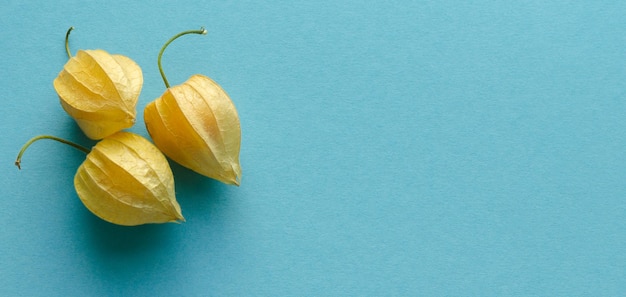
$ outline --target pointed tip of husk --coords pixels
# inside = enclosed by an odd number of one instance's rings
[[[217,179],[229,185],[234,185],[238,187],[240,186],[241,180],[241,174],[240,172],[232,171],[232,175],[229,174],[229,176],[222,176],[222,178]]]
[[[186,219],[181,215],[183,214],[177,214],[175,219],[169,222],[177,224],[181,224],[186,222]]]
[[[232,174],[229,179],[229,183],[238,187],[240,186],[241,180],[241,168],[238,162],[239,161],[230,164],[230,171]]]
[[[186,220],[182,214],[182,212],[179,207],[176,207],[174,212],[173,213],[174,217],[172,221],[170,222],[178,223],[178,224],[186,222]]]

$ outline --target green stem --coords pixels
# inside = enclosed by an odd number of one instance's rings
[[[65,46],[68,57],[69,58],[73,57],[72,56],[69,47],[69,37],[70,33],[74,28],[75,27],[70,27],[67,32],[65,38]]]
[[[165,75],[162,67],[161,62],[162,55],[167,46],[176,39],[184,35],[189,34],[200,34],[204,35],[207,34],[207,30],[204,29],[202,26],[200,30],[190,30],[179,33],[168,40],[163,46],[160,51],[158,55],[158,67],[166,88],[167,88],[171,87]]]
[[[21,159],[23,154],[30,145],[35,142],[42,139],[49,139],[57,141],[71,146],[87,154],[90,152],[90,149],[75,143],[55,136],[47,135],[40,135],[35,137],[34,137],[25,143],[21,149],[16,159],[15,164],[18,168],[19,169],[21,169]]]

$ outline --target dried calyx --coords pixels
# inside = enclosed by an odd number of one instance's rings
[[[174,36],[164,44],[158,56],[158,66],[167,89],[161,96],[147,105],[144,111],[144,119],[147,129],[155,144],[163,153],[181,165],[201,174],[228,184],[239,185],[241,177],[241,169],[239,159],[241,136],[240,123],[236,108],[227,94],[218,84],[206,76],[198,74],[192,76],[182,84],[171,87],[163,71],[161,64],[162,54],[170,43],[179,37],[189,34],[206,34],[206,29],[184,31]]]
[[[112,55],[103,50],[79,50],[76,56],[72,56],[69,47],[69,36],[73,26],[66,32],[65,45],[69,60],[55,79],[53,84],[56,91],[59,96],[62,107],[77,123],[83,132],[91,139],[101,139],[133,125],[136,117],[136,104],[143,85],[143,77],[141,69],[134,61],[124,55]]]
[[[173,174],[166,159],[160,151],[146,139],[138,135],[127,132],[118,132],[97,143],[91,150],[70,141],[50,135],[43,135],[35,137],[27,142],[20,151],[15,163],[20,169],[22,155],[31,144],[42,139],[51,139],[70,145],[88,154],[86,159],[79,167],[74,179],[74,186],[79,197],[85,206],[94,214],[102,219],[115,224],[128,226],[155,223],[175,222],[184,221],[180,207],[175,197]]]

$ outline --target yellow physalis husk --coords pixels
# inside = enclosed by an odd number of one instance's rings
[[[103,50],[79,50],[76,56],[70,58],[54,81],[54,87],[59,96],[63,109],[73,118],[88,137],[95,140],[100,139],[132,126],[135,122],[137,101],[142,88],[143,80],[141,68],[131,59],[122,55],[112,55]]]
[[[97,216],[111,223],[130,226],[151,223],[159,223],[184,221],[180,207],[175,197],[174,180],[172,172],[164,155],[151,143],[141,136],[127,132],[119,132],[98,142],[88,155],[86,159],[80,166],[74,178],[74,183],[77,194],[87,208]]]
[[[225,183],[239,185],[241,174],[239,159],[241,136],[240,123],[236,109],[229,97],[221,87],[208,77],[201,75],[194,75],[184,83],[167,89],[163,95],[147,105],[144,111],[144,118],[147,129],[158,148],[166,155],[178,163],[198,173]]]

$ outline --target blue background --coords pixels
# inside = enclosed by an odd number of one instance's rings
[[[169,1],[4,1],[0,9],[0,88],[2,92],[0,162],[2,198],[0,204],[0,294],[4,296],[468,296],[623,296],[626,286],[626,2],[622,1],[351,1],[181,1],[174,5]],[[54,142],[40,141],[26,152],[20,172],[12,164],[23,142],[37,134],[51,134],[93,146],[61,108],[51,83],[67,60],[63,39],[68,26],[76,26],[70,41],[71,50],[100,48],[131,57],[143,68],[144,84],[138,106],[138,122],[131,131],[147,136],[142,120],[142,107],[165,91],[155,61],[162,43],[177,32],[206,26],[208,36],[188,35],[174,42],[164,55],[163,65],[173,86],[200,72],[213,78],[227,91],[238,108],[242,127],[242,184],[239,188],[220,184],[173,164],[178,198],[187,223],[120,228],[100,220],[87,211],[73,191],[73,177],[85,154]]]

